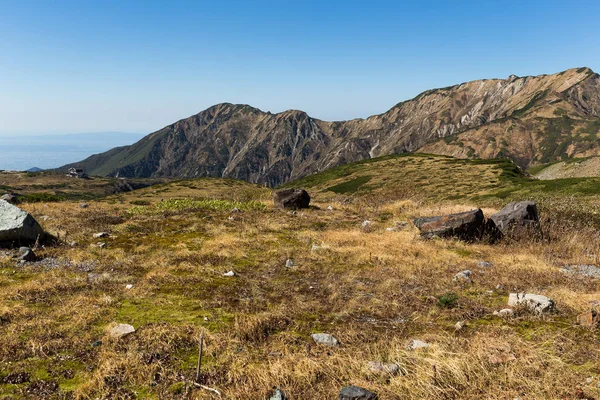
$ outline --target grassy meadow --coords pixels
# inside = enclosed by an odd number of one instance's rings
[[[35,201],[20,203],[59,241],[36,252],[41,261],[23,264],[14,261],[14,250],[0,250],[0,383],[0,398],[89,399],[214,399],[218,395],[194,385],[200,334],[205,338],[201,380],[227,399],[268,399],[277,386],[291,399],[335,399],[341,387],[354,384],[376,392],[381,399],[567,399],[600,398],[600,338],[595,330],[577,325],[576,316],[600,304],[600,286],[596,280],[564,274],[559,269],[568,264],[600,264],[599,180],[594,178],[560,181],[533,181],[508,161],[463,160],[418,154],[383,158],[339,167],[288,185],[309,190],[312,208],[293,212],[273,208],[271,189],[227,179],[200,179],[168,182],[122,194],[88,197],[86,209],[72,198],[53,202]],[[411,219],[481,207],[488,216],[510,200],[538,200],[544,231],[542,238],[503,241],[496,244],[420,239]],[[492,313],[506,307],[509,292],[545,294],[556,302],[557,312],[539,316],[517,308],[513,317],[496,317]],[[375,374],[367,369],[369,361],[395,362],[400,368],[398,375]],[[331,333],[341,342],[339,348],[314,344],[311,333]],[[117,340],[107,333],[117,323],[133,324],[137,332]],[[455,273],[472,269],[472,284],[452,281]],[[426,349],[410,350],[406,345],[415,338],[431,344]],[[93,238],[96,232],[109,232],[109,238]],[[490,268],[477,265],[480,260],[494,264]],[[467,324],[459,331],[454,326],[461,321]]]

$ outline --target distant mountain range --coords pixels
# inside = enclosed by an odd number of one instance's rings
[[[479,80],[427,91],[410,100],[399,103],[383,114],[348,121],[328,122],[312,118],[302,111],[291,110],[276,114],[265,112],[247,105],[219,104],[188,118],[179,121],[149,135],[132,145],[119,147],[64,167],[74,166],[83,168],[91,175],[131,177],[229,177],[276,186],[337,165],[388,154],[420,151],[462,157],[508,157],[524,168],[557,160],[600,154],[600,76],[588,68],[575,68],[551,75],[521,77],[511,76],[506,79]]]

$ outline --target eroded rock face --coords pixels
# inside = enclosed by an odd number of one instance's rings
[[[292,210],[308,208],[310,201],[310,195],[305,190],[301,189],[296,189],[292,188],[290,189],[285,189],[277,191],[273,194],[273,198],[275,207]]]
[[[486,227],[484,215],[481,209],[477,209],[460,213],[432,217],[420,218],[415,219],[414,223],[420,231],[423,238],[429,239],[437,236],[441,238],[455,237],[464,240],[470,241],[479,239],[484,235]]]
[[[497,213],[491,216],[490,220],[494,222],[496,228],[505,235],[521,228],[531,228],[535,229],[539,228],[539,218],[536,203],[532,201],[522,201],[520,202],[513,202],[508,204],[501,210]]]
[[[35,219],[31,215],[6,201],[0,199],[0,243],[14,244],[17,243],[34,243],[39,237],[43,237],[44,231]]]

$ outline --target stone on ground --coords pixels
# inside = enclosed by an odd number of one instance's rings
[[[414,339],[410,341],[407,347],[410,350],[416,350],[425,348],[430,347],[430,344],[427,343],[423,341],[416,339]]]
[[[596,266],[592,265],[568,265],[560,269],[561,272],[572,275],[577,276],[581,276],[593,278],[600,278],[600,268]]]
[[[338,398],[340,400],[377,400],[377,395],[369,390],[356,386],[348,386],[341,389]]]
[[[287,400],[287,398],[284,392],[281,390],[277,388],[275,388],[273,392],[273,393],[269,399],[270,400]]]
[[[503,234],[510,234],[513,230],[524,227],[535,228],[539,227],[539,218],[536,203],[532,201],[522,201],[520,202],[514,202],[510,203],[497,213],[491,216],[489,220],[493,221],[497,229]]]
[[[310,195],[306,191],[302,189],[297,189],[292,188],[288,189],[285,189],[274,192],[273,199],[275,207],[292,210],[308,208],[310,201]]]
[[[515,306],[522,305],[526,307],[530,311],[538,314],[543,313],[550,312],[554,310],[555,304],[553,300],[545,296],[541,295],[525,293],[512,293],[509,295],[508,304],[510,306]]]
[[[6,201],[0,199],[0,242],[6,243],[35,242],[39,237],[43,237],[44,231],[35,219],[31,215]]]
[[[600,321],[600,316],[595,310],[591,310],[591,311],[580,314],[577,317],[577,322],[579,325],[591,328],[595,328],[599,325]]]
[[[119,324],[110,329],[110,335],[115,338],[121,338],[135,332],[135,328],[131,325],[127,324]]]
[[[100,233],[95,233],[93,236],[93,238],[103,238],[108,237],[111,235],[107,232],[98,232]]]
[[[19,249],[18,256],[19,260],[30,262],[34,261],[36,260],[36,256],[32,249],[28,247],[20,247]]]
[[[472,271],[469,270],[465,270],[458,273],[454,276],[453,281],[458,282],[470,283],[471,279]]]
[[[312,339],[318,344],[326,346],[335,347],[339,346],[339,342],[335,337],[330,334],[324,333],[316,333],[311,335]]]
[[[13,194],[7,193],[0,197],[0,200],[2,200],[6,201],[11,204],[15,204],[18,203],[18,198],[17,196]]]
[[[421,237],[428,239],[435,237],[445,238],[454,237],[464,240],[469,241],[480,239],[483,235],[485,231],[485,224],[484,215],[481,209],[478,209],[465,212],[432,217],[414,219],[414,224],[420,231]]]
[[[392,363],[385,363],[378,361],[372,361],[367,364],[367,368],[372,374],[389,375],[394,376],[398,374],[400,369],[398,364]]]

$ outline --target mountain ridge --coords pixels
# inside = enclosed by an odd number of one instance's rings
[[[390,154],[421,151],[458,157],[511,157],[523,168],[565,155],[569,157],[585,153],[600,154],[600,145],[590,137],[574,140],[570,135],[600,118],[600,76],[585,66],[547,75],[478,80],[426,91],[409,100],[398,103],[384,113],[345,121],[326,121],[311,117],[305,111],[291,109],[276,113],[266,112],[246,104],[219,103],[150,134],[132,145],[116,148],[70,165],[84,168],[91,174],[108,176],[151,177],[172,176],[186,178],[205,176],[229,177],[274,186],[341,164]],[[550,129],[563,147],[558,150],[544,142],[544,132]],[[496,137],[506,141],[502,146],[489,146]],[[558,128],[550,126],[559,122],[565,125]]]

